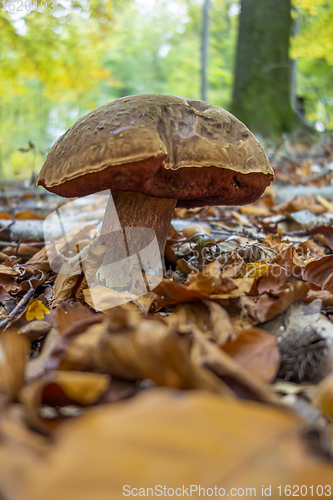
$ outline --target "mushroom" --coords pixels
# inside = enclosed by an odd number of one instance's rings
[[[210,205],[239,205],[253,202],[259,197],[274,178],[273,171],[260,144],[244,124],[224,109],[199,100],[167,95],[145,95],[123,97],[94,110],[83,117],[54,143],[39,174],[38,184],[52,192],[65,197],[80,197],[108,189],[112,192],[113,200],[106,210],[102,229],[102,233],[112,233],[113,218],[107,212],[115,207],[122,227],[143,227],[152,229],[156,235],[162,256],[173,212],[176,206],[189,208]]]

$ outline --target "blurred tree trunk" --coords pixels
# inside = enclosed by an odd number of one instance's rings
[[[291,0],[241,0],[241,5],[232,104],[230,110],[254,132],[273,137],[287,131],[291,131],[301,123],[291,107],[291,61],[289,57],[289,43],[292,25],[291,10]]]
[[[202,29],[201,57],[201,99],[205,101],[207,100],[207,78],[208,56],[209,32],[209,16],[210,0],[204,0],[203,6]]]

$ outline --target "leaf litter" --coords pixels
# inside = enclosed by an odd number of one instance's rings
[[[90,224],[79,223],[51,247],[39,237],[44,218],[64,202],[51,195],[22,197],[3,201],[0,212],[0,494],[8,500],[123,498],[122,485],[136,483],[144,488],[159,483],[175,488],[182,484],[196,484],[261,488],[262,485],[328,483],[332,474],[333,362],[333,197],[298,194],[299,170],[306,173],[306,185],[320,188],[331,181],[332,170],[325,169],[333,154],[325,152],[319,160],[324,176],[311,176],[312,159],[291,151],[292,161],[277,152],[271,157],[278,181],[254,205],[243,207],[206,207],[202,209],[176,209],[165,251],[166,268],[161,283],[145,296],[135,297],[135,288],[127,290],[96,287],[93,297],[87,283],[101,263],[106,249],[99,245],[92,211]],[[296,191],[288,200],[279,196],[290,179]],[[26,232],[20,222],[31,221],[31,234]]]

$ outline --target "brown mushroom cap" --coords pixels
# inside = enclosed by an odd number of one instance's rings
[[[50,191],[65,197],[83,196],[107,189],[116,192],[138,192],[152,197],[178,199],[178,206],[191,207],[221,204],[246,204],[257,199],[274,178],[273,171],[260,144],[244,124],[224,109],[202,101],[167,95],[149,95],[145,94],[120,98],[92,111],[79,120],[63,135],[53,145],[40,172],[38,183]]]

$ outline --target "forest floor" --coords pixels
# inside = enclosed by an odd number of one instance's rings
[[[92,244],[98,234],[96,223],[103,211],[103,197],[94,197],[88,207],[76,202],[73,228],[62,235],[52,216],[66,201],[22,183],[6,183],[0,193],[0,498],[7,500],[107,500],[133,495],[148,496],[148,488],[165,487],[164,496],[177,495],[176,489],[189,487],[192,498],[199,498],[199,487],[215,490],[215,496],[228,496],[234,486],[239,489],[237,498],[243,496],[241,489],[256,488],[256,496],[278,498],[331,496],[333,472],[333,182],[333,145],[329,140],[313,147],[287,144],[269,154],[277,178],[256,203],[242,207],[208,207],[190,210],[176,208],[165,251],[166,273],[155,289],[139,297],[136,276],[124,268],[125,287],[115,289],[99,286],[91,293],[88,274],[100,258],[97,247],[90,262],[77,258],[77,253]],[[44,245],[45,217],[57,244]]]

